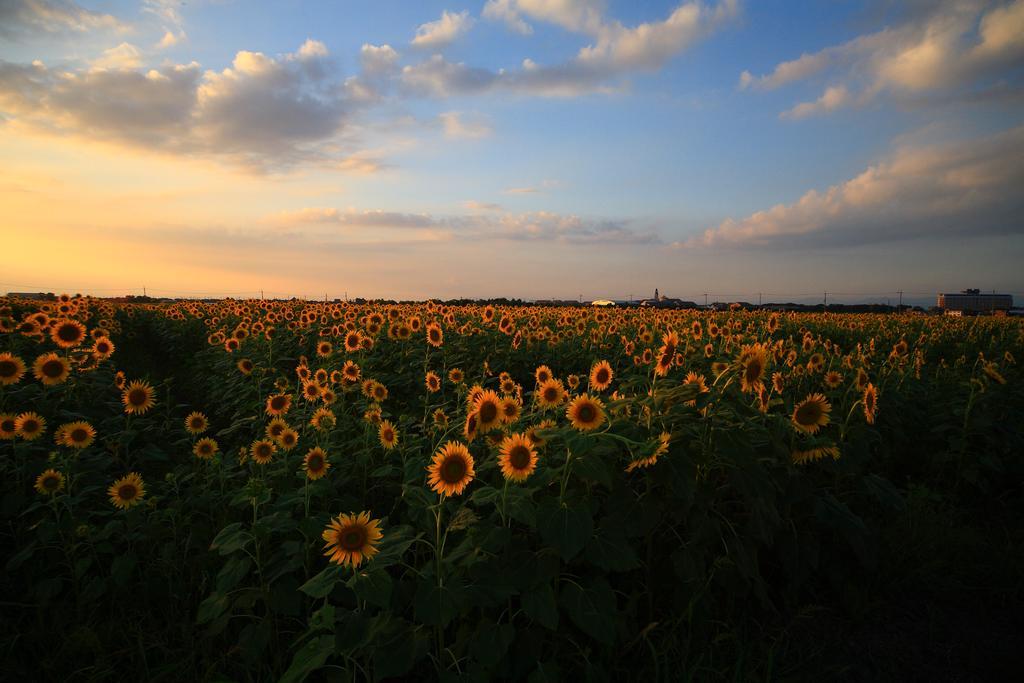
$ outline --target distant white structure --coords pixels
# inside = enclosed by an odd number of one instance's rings
[[[591,302],[591,306],[602,307],[615,306],[616,304],[614,301],[606,299],[598,299],[600,300],[595,300]]]
[[[1010,294],[982,294],[979,289],[967,289],[957,293],[940,293],[937,297],[937,306],[942,309],[947,315],[964,314],[980,313],[1000,311],[1006,311],[1013,307],[1013,300]]]

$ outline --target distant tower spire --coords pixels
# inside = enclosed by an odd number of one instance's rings
[[[654,294],[654,300],[656,301],[660,301],[658,288],[656,288]]]

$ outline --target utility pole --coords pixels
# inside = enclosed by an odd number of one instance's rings
[[[704,294],[705,303],[704,305],[706,309],[708,305],[708,293],[706,292]]]
[[[265,300],[264,293],[263,289],[260,290],[261,300]]]
[[[147,295],[146,288],[147,287],[143,286],[144,294],[145,297]]]
[[[827,290],[824,294],[824,306],[827,307]]]

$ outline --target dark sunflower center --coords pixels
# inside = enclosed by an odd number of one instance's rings
[[[514,469],[519,470],[526,469],[529,465],[531,459],[529,449],[521,445],[517,445],[510,450],[508,458],[510,466]]]
[[[34,420],[25,420],[22,426],[22,431],[29,434],[34,433],[39,430],[40,426],[38,422]]]
[[[17,366],[13,361],[7,360],[2,360],[0,363],[0,377],[13,377],[17,371]]]
[[[591,423],[596,417],[596,407],[589,403],[582,403],[577,410],[577,416],[578,420],[584,423]]]
[[[745,377],[748,382],[753,382],[760,378],[762,371],[762,365],[758,359],[751,359],[748,363],[746,368]]]
[[[394,432],[389,429],[385,429],[382,433],[382,438],[384,442],[391,442],[394,438]]]
[[[544,390],[543,396],[546,402],[554,402],[557,398],[558,394],[557,389],[553,387],[550,387]]]
[[[71,431],[70,436],[71,440],[76,443],[85,441],[88,437],[88,431],[83,428],[77,428]]]
[[[54,490],[58,488],[60,482],[59,478],[52,476],[45,478],[43,482],[43,487],[48,490]]]
[[[796,419],[799,424],[804,425],[809,425],[817,423],[822,414],[821,406],[816,402],[811,402],[800,406],[796,412]]]
[[[493,402],[487,401],[488,402],[483,402],[479,409],[481,422],[486,423],[492,422],[498,416],[498,408]]]
[[[102,342],[98,344],[97,345],[97,350],[101,353],[105,353],[109,350],[109,346],[106,342]]]
[[[453,456],[444,460],[440,469],[440,475],[442,480],[446,483],[451,484],[455,484],[462,481],[467,471],[466,463],[462,457],[458,456]]]
[[[431,341],[435,341],[433,342],[439,341],[440,337],[439,331],[432,329],[429,334]]]
[[[283,396],[278,396],[273,398],[271,402],[271,406],[274,410],[278,410],[283,409],[286,401]]]
[[[605,384],[608,380],[608,372],[605,368],[600,368],[596,374],[596,380],[598,384]]]
[[[267,444],[260,444],[256,450],[256,455],[261,458],[265,458],[270,457],[271,453],[270,446]]]
[[[58,329],[58,335],[62,341],[69,342],[76,341],[79,337],[79,331],[77,327],[70,325],[65,325]]]
[[[146,403],[148,398],[148,393],[142,389],[133,389],[129,394],[128,399],[130,404],[134,406],[140,406]]]
[[[44,363],[42,367],[42,371],[44,375],[50,378],[55,378],[60,376],[63,374],[64,366],[59,360],[53,359]]]
[[[308,469],[312,471],[318,471],[322,468],[323,464],[323,457],[319,455],[314,455],[309,458],[308,465]]]
[[[200,418],[193,418],[191,422],[192,429],[201,429],[204,425],[204,421]]]
[[[16,431],[16,425],[14,419],[7,419],[0,422],[0,431],[7,433],[12,433]]]
[[[348,551],[360,551],[364,546],[367,539],[367,534],[365,529],[360,526],[354,526],[343,529],[338,538],[339,544],[342,548]]]
[[[122,500],[129,501],[134,499],[137,494],[137,488],[131,484],[123,484],[117,489],[118,497]]]

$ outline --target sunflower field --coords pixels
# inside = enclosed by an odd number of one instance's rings
[[[13,680],[319,681],[442,680],[803,680],[824,675],[893,681],[930,656],[936,630],[964,605],[1013,613],[984,621],[990,642],[1012,644],[1021,620],[1024,454],[1023,324],[1013,318],[586,308],[240,300],[128,304],[66,294],[51,302],[0,298],[0,437],[4,672]],[[1000,675],[998,652],[957,649],[958,663]],[[922,649],[916,658],[883,642],[893,630]],[[935,661],[938,681],[951,664]]]

